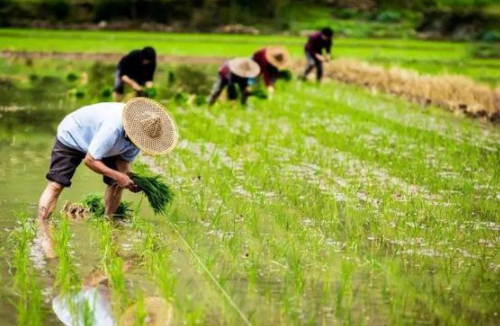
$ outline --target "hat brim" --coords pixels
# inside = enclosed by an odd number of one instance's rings
[[[159,102],[146,98],[139,97],[128,101],[124,108],[123,115],[123,125],[127,135],[134,145],[138,147],[143,152],[150,155],[162,155],[171,152],[177,145],[179,136],[178,129],[173,118]],[[147,135],[142,129],[141,120],[148,114],[154,114],[160,117],[162,126],[160,136],[153,138]]]
[[[173,308],[171,304],[166,300],[162,298],[156,297],[150,297],[145,299],[142,308],[147,315],[150,319],[147,325],[154,326],[167,326],[171,325],[173,318]],[[137,304],[127,309],[123,314],[120,319],[119,326],[131,326],[136,325],[137,319],[139,315],[139,308]]]
[[[291,58],[289,53],[286,49],[286,48],[279,46],[273,46],[275,47],[270,47],[266,48],[265,55],[268,62],[279,70],[281,70],[286,69],[289,65],[291,61]],[[281,55],[283,56],[283,60],[277,60],[276,57],[277,55]]]
[[[260,73],[260,68],[258,64],[254,61],[250,59],[246,58],[236,58],[229,61],[229,68],[231,72],[240,77],[245,78],[253,78],[257,77]],[[249,69],[248,70],[244,69],[243,68],[244,65],[248,65]]]

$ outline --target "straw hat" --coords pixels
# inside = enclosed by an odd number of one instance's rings
[[[240,77],[245,78],[254,78],[258,76],[260,72],[260,68],[258,64],[254,61],[250,59],[246,58],[236,58],[229,61],[229,67],[230,71]]]
[[[165,154],[174,149],[177,144],[179,135],[177,127],[173,119],[163,106],[154,100],[139,97],[128,101],[123,112],[123,123],[126,134],[134,144],[144,152],[151,155]]]
[[[281,46],[274,46],[266,48],[265,55],[268,62],[275,67],[280,70],[287,68],[290,63],[290,55],[286,48],[285,48]]]
[[[173,317],[173,307],[167,300],[157,297],[150,297],[145,299],[142,309],[139,309],[138,305],[136,304],[127,309],[120,318],[119,326],[129,326],[136,325],[139,317],[143,313],[145,313],[145,317],[144,324],[148,326],[167,326],[171,325]]]

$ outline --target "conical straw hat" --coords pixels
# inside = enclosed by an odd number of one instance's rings
[[[171,304],[166,300],[162,298],[156,297],[149,297],[144,300],[144,306],[141,312],[143,312],[146,314],[144,322],[144,325],[151,326],[167,326],[171,325],[173,317],[173,308]],[[138,305],[136,304],[126,310],[121,317],[119,325],[122,326],[131,326],[136,325],[140,316],[139,309]]]
[[[161,104],[153,100],[139,97],[128,101],[123,112],[123,123],[126,134],[135,145],[147,154],[154,155],[165,154],[174,149],[177,144],[179,135],[175,122],[171,116]]]
[[[267,61],[278,69],[281,70],[287,68],[290,63],[290,55],[286,48],[279,46],[274,46],[266,48],[265,54]]]
[[[258,76],[260,72],[260,68],[258,64],[254,61],[250,59],[246,58],[236,58],[229,61],[229,65],[230,71],[240,77],[245,78],[254,78]]]

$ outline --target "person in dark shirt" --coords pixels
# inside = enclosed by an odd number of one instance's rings
[[[156,53],[153,47],[146,47],[141,50],[134,50],[122,58],[118,64],[116,72],[114,91],[114,95],[115,101],[120,101],[123,97],[125,84],[127,84],[137,92],[142,91],[144,86],[148,88],[153,87],[153,80],[156,67]]]
[[[305,52],[307,61],[307,65],[304,74],[302,78],[305,80],[310,72],[315,68],[316,70],[316,78],[319,83],[322,79],[323,73],[323,62],[329,61],[331,57],[332,40],[334,33],[332,29],[328,27],[326,27],[319,32],[315,33],[310,36],[308,41],[305,47]],[[325,49],[326,54],[322,54]]]
[[[253,60],[246,58],[235,58],[224,63],[219,69],[218,74],[218,78],[209,97],[209,105],[214,105],[226,86],[228,89],[228,100],[236,100],[238,97],[238,92],[236,87],[238,86],[241,96],[241,103],[246,105],[246,102],[251,93],[248,89],[249,84],[249,80],[258,76],[260,72],[259,65]]]
[[[288,52],[285,48],[277,46],[261,49],[253,54],[252,59],[259,65],[260,69],[260,73],[263,77],[264,82],[268,92],[268,96],[272,97],[274,93],[274,84],[279,76],[279,71],[285,69],[289,64],[290,60],[290,56]]]

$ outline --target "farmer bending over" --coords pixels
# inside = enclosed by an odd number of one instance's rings
[[[252,59],[259,65],[260,69],[260,75],[262,75],[265,84],[268,92],[270,98],[274,93],[274,84],[279,76],[279,71],[285,69],[288,65],[290,61],[290,56],[288,52],[285,48],[276,46],[274,47],[270,47],[264,48],[258,51],[253,54]]]
[[[307,61],[307,65],[304,74],[302,78],[305,80],[310,72],[315,68],[316,70],[316,78],[319,83],[322,79],[323,73],[323,62],[327,62],[331,59],[331,54],[332,40],[334,33],[332,29],[328,27],[326,27],[319,32],[315,33],[310,36],[308,41],[305,47],[305,53]],[[323,54],[323,50],[325,50],[327,54]]]
[[[238,85],[239,91],[241,95],[241,103],[246,105],[246,102],[251,93],[248,89],[250,79],[257,77],[260,71],[259,65],[253,60],[245,58],[236,58],[226,62],[219,68],[218,75],[218,79],[214,86],[209,98],[209,105],[213,105],[221,94],[227,85],[228,91],[228,100],[236,100],[238,96],[236,85]]]
[[[125,84],[127,84],[137,92],[141,92],[144,86],[149,88],[153,86],[153,80],[156,67],[156,53],[153,47],[146,47],[141,50],[134,50],[122,58],[118,64],[116,72],[114,90],[114,97],[115,101],[121,101],[123,97]]]
[[[120,103],[101,103],[83,107],[66,116],[58,127],[57,136],[51,155],[50,170],[46,176],[48,184],[39,201],[38,221],[44,236],[45,252],[49,258],[53,258],[52,244],[47,221],[56,206],[57,199],[65,187],[70,187],[72,178],[79,164],[84,161],[85,165],[98,174],[103,175],[103,181],[107,185],[105,193],[105,214],[110,217],[114,214],[120,202],[123,189],[127,189],[135,193],[139,190],[129,176],[130,164],[141,150],[146,153],[154,155],[165,154],[175,147],[178,136],[175,124],[170,116],[161,105],[151,100],[140,98],[135,98],[126,104]]]

